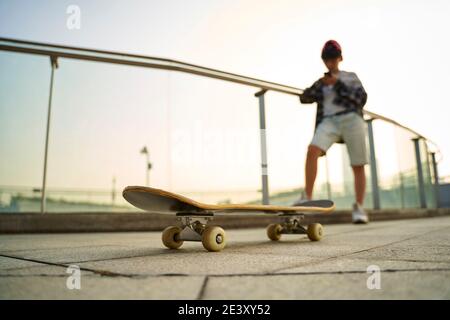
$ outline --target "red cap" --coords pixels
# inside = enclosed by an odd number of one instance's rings
[[[328,40],[324,45],[322,50],[322,54],[321,55],[322,59],[330,59],[339,57],[342,55],[342,51],[341,47],[337,41],[333,40]]]

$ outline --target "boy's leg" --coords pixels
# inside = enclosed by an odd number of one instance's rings
[[[364,167],[365,164],[368,164],[367,148],[366,143],[366,124],[362,117],[355,113],[351,113],[341,117],[341,125],[343,137],[346,144],[350,161],[354,175],[354,184],[356,200],[357,203],[362,206],[364,201],[366,182]]]
[[[314,145],[309,145],[307,153],[305,169],[305,191],[307,199],[311,201],[312,197],[313,189],[317,173],[317,166],[318,158],[325,152],[318,147]]]
[[[354,185],[356,198],[356,202],[360,205],[363,206],[364,198],[365,194],[366,180],[365,174],[364,165],[358,165],[356,166],[352,166],[353,171],[354,175]]]
[[[341,138],[337,128],[335,124],[329,119],[324,119],[318,126],[314,134],[312,141],[308,147],[306,159],[305,170],[305,190],[307,200],[312,200],[313,189],[317,173],[317,168],[318,158],[326,153],[326,151],[330,148],[332,144],[340,140]]]

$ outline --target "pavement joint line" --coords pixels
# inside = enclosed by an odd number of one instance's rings
[[[209,281],[210,276],[208,275],[206,275],[203,282],[199,292],[197,296],[196,300],[202,300],[204,296],[206,291],[207,285]]]
[[[379,261],[384,261],[399,262],[403,262],[422,263],[443,263],[450,264],[450,261],[438,260],[428,260],[410,259],[395,259],[392,258],[388,259],[376,259]],[[356,257],[352,259],[363,260],[368,260],[365,258],[360,258]]]
[[[91,272],[97,275],[104,276],[115,277],[138,278],[150,276],[143,274],[126,274],[113,272],[105,270],[98,270],[84,267],[80,267],[80,270],[85,271]],[[45,265],[54,266],[65,268],[69,267],[69,264],[48,262],[34,259],[31,259],[0,254],[0,257],[5,257],[24,261],[28,261],[37,263]],[[164,276],[191,276],[188,274],[178,274],[172,273],[174,274],[164,274]],[[5,276],[13,276],[11,275],[2,275],[0,270],[0,277]],[[6,270],[15,270],[13,269],[8,269]],[[38,265],[33,267],[39,267]],[[22,267],[25,269],[28,267]],[[21,267],[16,269],[22,269]],[[32,274],[28,276],[33,276]],[[158,274],[154,276],[159,276]]]
[[[43,248],[24,249],[14,250],[6,250],[0,249],[0,255],[4,253],[19,252],[24,252],[32,250],[35,251],[45,251],[67,249],[79,249],[86,248],[103,247],[107,247],[105,246],[112,247],[132,247],[128,245],[107,244],[104,245],[94,245],[78,246],[74,247],[70,246],[66,247]]]
[[[256,273],[228,274],[211,274],[207,277],[223,278],[221,277],[242,277],[251,276],[255,277],[278,276],[305,275],[325,275],[330,274],[328,275],[341,274],[367,274],[367,270],[350,270],[348,271],[327,271],[305,272],[297,272],[289,273],[291,272],[277,273],[259,273],[261,274]],[[421,269],[383,269],[379,272],[387,272],[391,273],[400,272],[430,272],[441,271],[443,272],[450,271],[450,268],[425,268]]]
[[[162,254],[166,255],[171,254],[176,254],[175,252],[168,249],[159,249],[165,251],[153,254],[139,255],[133,256],[115,257],[90,260],[81,260],[70,262],[63,262],[66,263],[81,263],[98,262],[116,260],[126,259],[137,258],[150,257],[161,256]],[[191,254],[192,253],[198,253],[198,251],[194,252],[189,252],[185,251],[187,252],[178,252],[178,254],[187,253]]]
[[[59,277],[64,278],[68,277],[68,275],[60,274],[31,274],[27,275],[13,274],[0,274],[0,278],[16,277],[18,278],[37,277]],[[85,274],[87,275],[83,275],[83,277],[90,277],[99,276],[97,275],[93,275]]]
[[[0,257],[4,257],[14,259],[25,261],[33,262],[42,264],[47,265],[61,267],[65,268],[69,267],[69,264],[51,262],[33,259],[18,257],[2,254],[0,254]],[[130,276],[126,275],[109,271],[105,270],[97,270],[88,268],[80,267],[80,270],[85,271],[93,272],[94,273],[103,276],[118,277],[122,276],[123,277],[128,277]]]
[[[154,278],[173,277],[204,277],[209,279],[211,278],[246,277],[259,277],[282,276],[320,275],[329,275],[352,274],[367,274],[367,271],[361,270],[351,270],[347,271],[327,271],[305,272],[264,273],[249,273],[227,274],[207,274],[209,275],[201,274],[137,274],[121,275],[117,277],[122,277],[134,279]],[[403,272],[450,272],[450,268],[439,268],[395,269],[381,269],[380,272],[392,273]],[[42,276],[49,277],[67,277],[66,275],[48,274],[15,275],[0,274],[0,278],[15,277],[38,277]],[[197,300],[202,298],[207,286],[207,282],[205,279],[203,283],[197,299]],[[93,274],[91,275],[85,275],[85,277],[97,277],[99,274]]]
[[[69,264],[80,263],[97,262],[113,260],[127,259],[132,258],[148,257],[155,256],[160,256],[161,254],[162,253],[167,254],[164,252],[158,252],[160,253],[142,255],[130,256],[116,257],[97,259],[91,260],[87,260],[67,261],[61,262],[61,264]],[[2,251],[4,252],[0,252],[0,256],[2,256],[9,257],[3,253],[7,251]],[[25,260],[28,258],[25,258],[14,256],[15,259],[21,259]],[[31,251],[29,250],[20,250],[23,251]],[[70,247],[66,248],[62,248],[65,249],[69,249]],[[148,249],[149,248],[145,249],[148,250]]]
[[[309,266],[332,260],[338,259],[342,257],[345,257],[364,252],[389,246],[395,244],[410,240],[415,238],[419,238],[433,232],[433,233],[439,230],[444,230],[450,228],[447,226],[445,227],[439,228],[423,233],[419,235],[412,236],[407,238],[396,241],[381,245],[353,252],[335,256],[333,256],[323,259],[316,261],[312,261],[300,264],[301,265],[293,265],[289,267],[285,267],[278,269],[274,270],[274,272],[278,272],[284,270],[292,269],[293,268]]]

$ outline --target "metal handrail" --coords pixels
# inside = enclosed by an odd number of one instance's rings
[[[297,88],[249,77],[205,67],[169,59],[115,52],[89,49],[55,45],[4,38],[0,38],[0,50],[26,53],[49,56],[74,59],[109,63],[116,64],[177,71],[233,82],[264,89],[276,91],[288,94],[299,95],[304,91]]]
[[[124,65],[176,71],[198,75],[246,85],[259,88],[263,90],[270,90],[293,95],[299,95],[303,93],[303,89],[240,75],[219,70],[200,66],[170,59],[117,52],[51,44],[27,41],[0,37],[0,50],[49,56],[50,57],[58,57],[72,59],[92,61]],[[416,131],[389,118],[367,110],[363,110],[364,114],[372,119],[379,119],[404,129],[416,136],[434,145],[437,151],[439,149],[437,144]]]

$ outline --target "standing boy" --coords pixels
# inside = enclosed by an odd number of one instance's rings
[[[366,147],[366,127],[362,111],[367,99],[367,95],[356,73],[339,70],[339,63],[343,60],[341,47],[335,40],[329,40],[324,45],[321,56],[324,63],[328,70],[322,78],[318,80],[310,87],[304,90],[300,97],[301,103],[317,103],[317,109],[314,136],[308,148],[305,169],[305,191],[307,200],[312,199],[313,188],[317,172],[317,162],[319,157],[323,156],[334,143],[345,143],[354,175],[354,184],[356,201],[353,205],[352,219],[354,223],[368,223],[368,217],[363,208],[366,181],[364,167],[368,163]],[[299,199],[294,204],[298,204],[306,199]]]

